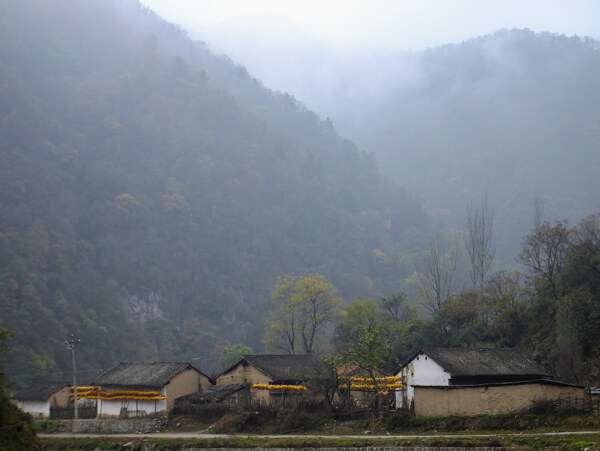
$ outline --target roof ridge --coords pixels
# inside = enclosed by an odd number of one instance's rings
[[[182,361],[177,360],[179,361],[150,361],[152,362],[144,361],[120,361],[116,366],[120,364],[152,364],[161,363],[165,364],[186,363],[191,363],[191,361],[181,360]]]
[[[313,354],[306,354],[244,354],[241,356],[234,362],[225,368],[213,374],[212,377],[215,380],[235,367],[243,361],[246,361],[247,363],[252,365],[269,377],[277,379],[278,374],[271,369],[268,369],[269,365],[262,364],[267,362],[262,362],[263,357],[270,358],[268,357],[282,358],[286,359],[293,358],[296,360],[304,359],[313,357]]]
[[[309,353],[304,353],[306,354],[245,354],[241,356],[244,357],[248,357],[246,356],[257,357],[263,356],[284,357],[301,357],[310,356],[313,354]]]
[[[551,376],[550,372],[533,359],[527,356],[520,349],[504,347],[472,347],[459,346],[437,347],[422,347],[402,363],[395,373],[399,371],[420,355],[427,355],[447,371],[454,376],[472,374],[478,374],[473,370],[477,366],[493,371],[497,371],[501,374],[528,374],[546,376]],[[464,370],[466,363],[470,364],[468,372]]]
[[[150,386],[160,386],[166,384],[173,378],[186,369],[192,368],[199,373],[210,379],[207,375],[189,361],[173,361],[155,362],[139,361],[133,362],[121,361],[92,380],[92,383],[100,385],[110,385],[110,382],[106,383],[106,379],[110,380],[115,378],[123,377],[125,381],[130,380],[136,380],[136,375],[129,374],[137,368],[144,368],[142,375],[138,375],[138,381],[137,385],[145,385],[139,381],[139,377],[149,383]]]
[[[18,392],[10,398],[12,399],[20,399],[24,400],[39,399],[46,399],[63,388],[71,386],[71,382],[57,381],[36,381]]]

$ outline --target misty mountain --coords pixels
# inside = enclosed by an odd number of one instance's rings
[[[274,88],[289,92],[321,114],[331,118],[342,135],[351,138],[363,148],[374,153],[383,172],[424,198],[427,210],[449,227],[463,228],[466,206],[479,203],[485,195],[495,210],[495,229],[499,253],[506,264],[514,263],[513,255],[532,225],[534,199],[542,199],[548,219],[570,218],[575,221],[600,208],[598,197],[600,161],[597,145],[600,139],[600,44],[594,40],[520,30],[505,30],[458,44],[433,48],[417,52],[343,52],[323,44],[319,46],[292,32],[291,45],[283,52],[277,44],[260,40],[260,30],[250,29],[237,41],[218,39],[221,46]],[[207,36],[227,36],[225,29],[205,31]],[[245,29],[239,24],[225,24],[224,28],[236,26],[238,31]],[[252,58],[254,53],[262,54],[262,58]]]
[[[399,86],[388,94],[387,104],[368,116],[372,119],[354,137],[376,149],[378,157],[389,174],[393,173],[411,189],[418,190],[426,200],[431,211],[451,225],[462,226],[465,204],[477,202],[485,193],[496,210],[499,247],[513,251],[532,225],[532,206],[536,197],[542,199],[549,218],[570,218],[575,220],[600,209],[600,202],[596,194],[600,189],[600,181],[596,176],[600,168],[600,155],[597,150],[600,134],[600,53],[596,42],[515,30],[471,40],[459,45],[430,50],[418,55],[421,78],[417,86],[409,90]]]
[[[258,350],[275,278],[287,274],[321,273],[347,299],[385,296],[399,289],[402,279],[415,269],[411,258],[421,247],[430,224],[419,199],[386,180],[378,170],[374,158],[337,134],[331,122],[320,118],[289,95],[273,93],[226,57],[218,56],[134,2],[91,0],[84,2],[29,0],[0,2],[0,252],[0,327],[15,330],[6,371],[22,383],[41,377],[60,379],[69,377],[69,355],[62,343],[69,332],[81,337],[78,365],[81,381],[121,360],[193,359],[209,371],[225,345],[242,342]]]

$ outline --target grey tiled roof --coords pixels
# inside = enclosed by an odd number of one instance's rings
[[[258,355],[244,355],[234,364],[214,376],[215,378],[227,372],[235,367],[239,364],[247,363],[257,368],[269,376],[275,381],[299,381],[304,380],[314,372],[317,367],[317,360],[310,354],[294,355],[257,354]]]
[[[65,387],[69,387],[71,385],[66,382],[38,382],[31,385],[14,395],[12,399],[21,400],[47,400],[55,393]]]
[[[453,376],[538,376],[545,377],[550,375],[546,369],[524,356],[519,352],[512,349],[500,348],[468,348],[464,347],[448,348],[432,348],[422,348],[419,354],[424,354],[435,361]]]
[[[100,385],[100,386],[113,385],[160,387],[168,383],[171,379],[184,370],[192,368],[202,374],[204,374],[188,362],[122,362],[117,365],[92,381],[92,385]]]
[[[247,355],[243,356],[246,360],[269,375],[275,380],[303,380],[315,370],[316,365],[316,361],[312,355]]]

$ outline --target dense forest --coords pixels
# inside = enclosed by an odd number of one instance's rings
[[[544,201],[546,213],[556,219],[568,218],[578,220],[600,209],[600,202],[595,193],[600,192],[600,181],[595,175],[600,169],[600,154],[596,151],[600,136],[600,48],[597,42],[548,34],[537,34],[527,30],[505,30],[492,35],[470,40],[462,44],[433,49],[419,54],[415,63],[422,77],[413,88],[397,85],[388,105],[376,119],[378,127],[370,127],[368,132],[374,148],[381,151],[381,162],[406,186],[419,191],[432,210],[449,225],[462,226],[465,202],[477,202],[477,193],[486,193],[491,204],[496,206],[496,225],[499,252],[504,261],[510,263],[523,237],[531,227],[531,207],[536,196]]]
[[[599,128],[598,51],[592,42],[515,30],[409,56],[419,70],[418,85],[388,87],[386,105],[339,102],[347,114],[325,120],[290,95],[269,90],[243,68],[131,0],[46,1],[40,0],[0,1],[0,292],[0,328],[13,331],[4,365],[8,385],[15,389],[35,379],[69,379],[71,361],[63,340],[72,333],[82,340],[78,350],[78,372],[85,381],[122,360],[191,360],[209,373],[240,351],[331,352],[333,343],[341,355],[359,352],[348,345],[357,331],[374,326],[387,353],[378,363],[391,366],[424,345],[515,346],[550,368],[559,379],[599,384],[600,352],[598,346],[600,247],[597,213]],[[284,343],[287,317],[315,292],[326,293],[329,303],[315,334],[301,335],[303,342]],[[548,218],[572,216],[574,225]],[[343,136],[355,137],[370,154]]]
[[[164,23],[134,2],[0,1],[0,132],[2,161],[0,168],[0,325],[15,331],[6,367],[9,380],[23,384],[34,378],[64,378],[69,376],[69,355],[62,342],[70,332],[81,338],[79,369],[84,379],[125,359],[190,359],[211,371],[226,345],[242,342],[259,351],[269,295],[279,275],[321,273],[345,296],[379,297],[398,289],[399,280],[412,271],[410,255],[419,249],[429,222],[419,201],[382,177],[372,157],[338,135],[330,122],[322,120],[291,97],[269,91],[228,59],[210,54],[203,44],[189,42],[189,60],[168,50],[168,42],[185,38],[184,33]],[[156,28],[158,35],[141,29],[148,23]]]
[[[539,221],[525,238],[517,258],[522,265],[522,271],[488,268],[482,272],[478,270],[487,257],[485,252],[475,252],[475,258],[468,259],[469,272],[473,277],[470,285],[459,289],[452,289],[452,278],[456,275],[454,263],[447,253],[438,252],[440,248],[435,244],[425,254],[426,263],[420,276],[422,281],[419,303],[425,307],[428,315],[420,315],[413,309],[403,293],[379,299],[378,324],[386,324],[394,359],[401,360],[423,346],[483,346],[516,348],[548,368],[556,379],[589,386],[597,386],[600,382],[600,247],[600,215],[592,215],[571,226],[565,221]],[[481,231],[481,221],[474,229]],[[399,364],[387,359],[386,364]]]
[[[524,239],[518,257],[523,270],[494,269],[493,212],[485,203],[469,212],[462,244],[438,233],[421,257],[419,269],[411,278],[417,287],[412,297],[401,291],[378,299],[357,299],[343,305],[331,285],[314,275],[302,278],[290,276],[279,278],[272,294],[273,307],[266,325],[264,341],[269,350],[287,353],[310,353],[323,355],[326,363],[361,369],[373,379],[378,372],[391,374],[418,349],[431,346],[455,347],[466,346],[515,348],[546,367],[556,380],[596,387],[600,382],[600,290],[600,214],[590,215],[572,227],[565,221],[548,222],[538,215],[534,227]],[[468,283],[456,283],[463,271],[467,273]],[[459,250],[465,248],[466,262],[460,263]],[[336,324],[332,331],[328,322]]]
[[[600,182],[596,175],[600,170],[600,154],[596,151],[600,136],[600,43],[592,39],[515,29],[470,39],[465,42],[409,52],[341,52],[323,43],[310,42],[304,36],[292,37],[286,46],[262,38],[261,29],[244,29],[243,24],[227,24],[217,37],[219,42],[251,71],[279,89],[294,93],[320,114],[331,117],[340,133],[374,153],[384,173],[424,199],[426,209],[447,227],[463,228],[466,205],[478,203],[483,192],[496,209],[495,225],[499,259],[506,265],[515,264],[514,257],[531,226],[531,210],[535,198],[543,199],[547,216],[557,219],[569,218],[576,221],[600,209]],[[202,34],[212,36],[209,29]]]

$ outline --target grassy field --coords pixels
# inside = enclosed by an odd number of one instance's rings
[[[320,412],[292,412],[281,415],[262,412],[242,412],[232,413],[209,421],[205,418],[192,415],[180,415],[170,417],[167,430],[175,432],[200,431],[228,434],[244,433],[255,434],[293,434],[297,433],[327,435],[354,435],[358,434],[383,435],[388,433],[400,435],[452,433],[525,432],[547,432],[593,430],[600,430],[600,415],[557,413],[498,415],[485,415],[470,417],[414,417],[395,411],[387,412],[380,419],[367,418],[341,421],[335,420]]]
[[[157,436],[103,437],[80,438],[44,436],[42,442],[45,450],[144,449],[162,450],[166,449],[217,448],[293,448],[392,446],[439,447],[509,447],[519,449],[537,449],[600,450],[600,415],[580,414],[546,414],[488,415],[473,417],[431,417],[417,418],[391,412],[378,419],[368,419],[336,421],[317,413],[298,412],[284,416],[263,415],[257,412],[238,412],[213,420],[192,415],[179,415],[171,417],[165,432],[180,433],[201,431],[232,434],[226,438],[170,438]],[[288,437],[268,438],[265,434],[293,434],[318,435],[321,437]],[[541,435],[560,431],[599,431],[589,434]],[[50,432],[56,429],[56,423],[39,424],[39,431]]]
[[[238,437],[203,439],[195,438],[178,439],[150,437],[128,438],[44,438],[42,442],[45,450],[65,450],[124,449],[139,450],[143,449],[162,450],[171,450],[207,448],[304,448],[337,447],[347,448],[354,447],[391,447],[398,446],[431,447],[509,447],[519,449],[535,449],[600,450],[600,433],[590,435],[534,436],[502,435],[494,437],[446,437],[420,437],[400,438],[396,437],[380,438],[367,437],[363,438],[293,438]]]

